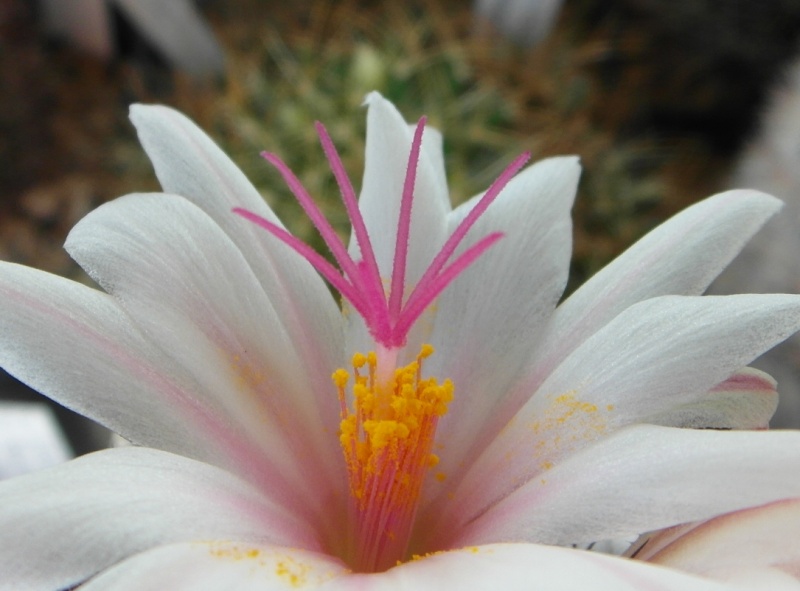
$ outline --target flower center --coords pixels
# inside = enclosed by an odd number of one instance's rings
[[[238,207],[233,212],[255,223],[304,257],[341,295],[363,319],[376,346],[376,352],[354,355],[351,398],[345,394],[352,375],[340,368],[333,375],[341,403],[340,439],[347,467],[350,490],[347,540],[341,556],[358,572],[375,572],[390,568],[405,557],[425,475],[439,460],[432,452],[437,425],[453,396],[453,382],[422,377],[422,361],[434,351],[430,345],[424,345],[415,361],[399,369],[396,362],[415,323],[449,285],[503,236],[500,232],[489,233],[466,247],[462,245],[470,230],[531,155],[524,153],[514,160],[471,207],[445,241],[420,277],[410,280],[406,274],[412,230],[412,215],[417,169],[426,119],[419,120],[410,144],[392,261],[378,261],[366,223],[359,209],[356,194],[326,129],[317,123],[319,138],[335,177],[352,226],[358,254],[353,257],[290,168],[274,154],[262,154],[278,170],[328,246],[338,268],[275,222]],[[383,276],[390,280],[386,291]],[[348,409],[347,400],[352,401],[352,410]]]
[[[347,550],[349,563],[359,571],[374,572],[387,569],[405,557],[423,482],[428,469],[436,465],[440,459],[432,452],[438,419],[447,412],[448,404],[452,401],[454,388],[450,379],[438,384],[436,378],[422,378],[422,361],[433,353],[433,346],[423,345],[415,361],[389,372],[383,372],[378,354],[371,352],[367,355],[356,353],[353,357],[352,411],[347,406],[346,388],[351,376],[345,369],[339,369],[331,376],[338,389],[341,406],[340,442],[346,462],[351,496],[350,510],[352,514]]]

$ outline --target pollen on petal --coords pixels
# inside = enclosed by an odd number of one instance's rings
[[[262,551],[256,548],[241,546],[232,543],[224,542],[217,542],[219,543],[209,545],[209,553],[216,558],[233,561],[256,560],[261,556]]]
[[[275,566],[275,574],[282,579],[292,587],[299,588],[305,585],[307,581],[310,567],[287,556],[277,562]]]

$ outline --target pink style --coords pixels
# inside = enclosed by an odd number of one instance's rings
[[[259,225],[303,256],[361,315],[375,341],[387,349],[396,349],[405,345],[406,337],[416,321],[425,310],[449,284],[503,236],[501,232],[490,233],[449,263],[459,245],[471,228],[530,157],[530,153],[522,153],[504,170],[446,241],[408,297],[404,301],[406,268],[416,175],[426,118],[422,117],[417,123],[409,155],[401,203],[391,281],[388,295],[384,289],[372,245],[365,223],[358,206],[355,191],[332,141],[324,126],[317,121],[316,127],[322,146],[337,182],[363,259],[355,261],[341,240],[297,177],[277,155],[265,152],[261,155],[278,170],[329,248],[338,265],[338,269],[310,247],[281,227],[246,209],[234,208],[234,212]]]

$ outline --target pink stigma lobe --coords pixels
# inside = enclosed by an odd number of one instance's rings
[[[503,236],[498,232],[487,235],[451,261],[455,252],[471,228],[530,157],[529,153],[521,154],[498,177],[447,240],[409,296],[404,300],[407,262],[415,184],[426,118],[422,117],[416,125],[409,155],[401,200],[395,249],[389,292],[385,292],[371,240],[357,202],[356,194],[332,140],[322,123],[315,123],[319,139],[337,183],[363,259],[357,261],[352,258],[346,247],[299,180],[279,157],[270,153],[262,153],[263,157],[276,168],[312,222],[336,261],[338,269],[310,247],[280,226],[250,211],[234,207],[233,212],[258,225],[302,256],[321,274],[362,317],[375,341],[388,349],[403,347],[412,326],[448,285]]]

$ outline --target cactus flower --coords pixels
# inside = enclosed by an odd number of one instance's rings
[[[553,158],[525,167],[526,154],[515,160],[486,192],[453,209],[449,202],[439,135],[423,121],[409,127],[388,100],[369,94],[366,164],[358,197],[323,126],[317,128],[353,229],[349,245],[340,240],[291,170],[274,154],[264,154],[295,194],[331,250],[332,263],[290,234],[235,165],[187,118],[163,106],[134,106],[131,117],[165,192],[124,196],[93,211],[71,231],[65,247],[101,290],[11,263],[0,263],[0,365],[35,389],[111,428],[134,445],[98,452],[49,469],[0,482],[0,590],[256,589],[530,589],[724,589],[725,584],[697,574],[577,549],[576,545],[640,534],[800,496],[800,433],[764,431],[776,403],[776,382],[746,364],[800,328],[800,297],[787,295],[700,296],[707,286],[781,204],[755,191],[731,191],[703,201],[654,230],[560,304],[571,252],[570,211],[580,173],[576,158]]]

